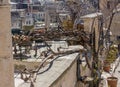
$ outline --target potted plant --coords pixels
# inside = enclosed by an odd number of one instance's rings
[[[106,72],[109,72],[111,68],[111,66],[109,62],[105,61],[104,62],[103,70]]]
[[[107,78],[108,87],[117,87],[118,78],[113,76]]]
[[[114,69],[113,69],[111,74],[110,75],[112,76],[108,77],[107,78],[108,87],[117,87],[118,78],[113,75],[116,69],[116,65]]]
[[[110,67],[111,65],[116,59],[117,58],[118,51],[116,47],[112,45],[112,46],[110,46],[109,51],[105,61],[105,64],[104,64],[107,68],[103,68],[103,69],[106,69],[107,72],[109,72],[110,71]],[[114,73],[116,68],[115,68],[112,70],[112,73],[110,74],[111,76],[107,78],[108,87],[117,87],[117,81],[118,81],[118,78],[113,76],[113,73]],[[116,67],[116,66],[115,67]],[[108,69],[108,70],[107,70]]]
[[[107,56],[104,62],[103,70],[107,72],[109,72],[111,67],[111,63],[112,63],[116,60],[118,52],[117,48],[112,45],[113,46],[110,46]]]

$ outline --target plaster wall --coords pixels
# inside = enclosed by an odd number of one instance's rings
[[[11,25],[10,27],[11,22],[10,17],[10,7],[6,5],[2,5],[4,6],[0,6],[0,87],[14,87],[14,83],[13,72],[13,61],[12,57],[13,59],[12,54],[12,42],[11,38],[10,29]]]
[[[117,13],[114,17],[112,22],[111,29],[112,35],[111,39],[113,40],[117,40],[117,36],[120,36],[120,13]]]
[[[74,62],[61,76],[49,87],[76,87],[77,83],[76,72],[76,62]]]

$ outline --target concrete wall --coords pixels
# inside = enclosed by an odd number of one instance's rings
[[[54,82],[50,87],[88,87],[88,84],[85,84],[80,81],[77,81],[77,75],[76,74],[77,70],[76,66],[77,68],[77,63],[76,65],[77,61],[74,61],[68,69]],[[86,67],[83,65],[87,63],[83,62],[85,63],[82,65],[80,65],[81,73],[80,71],[81,76],[90,76],[91,75],[91,71],[87,68],[89,67],[84,68],[82,67]]]
[[[69,67],[70,68],[66,69],[66,70],[53,84],[49,87],[88,87],[88,84],[84,84],[83,82],[79,81],[77,81],[77,74],[76,76],[77,70],[77,59],[74,61],[73,62]],[[87,68],[89,67],[85,67],[86,63],[87,62],[83,62],[80,66],[80,75],[83,76],[91,76],[91,71]],[[85,60],[83,57],[80,59]],[[89,61],[91,61],[90,59]]]
[[[2,5],[4,6],[0,6],[0,87],[14,87],[14,83],[13,80],[14,82],[13,78],[14,80],[13,75],[13,66],[12,51],[12,42],[11,38],[10,29],[11,25],[10,27],[11,22],[10,17],[10,7],[6,5]]]
[[[85,32],[94,33],[95,30],[95,46],[96,52],[98,50],[98,46],[99,38],[99,27],[98,22],[99,24],[98,19],[99,18],[95,17],[93,18],[85,18],[84,21],[84,25],[85,27],[84,28]]]
[[[49,87],[76,87],[77,83],[76,72],[76,62],[74,62],[61,76]]]

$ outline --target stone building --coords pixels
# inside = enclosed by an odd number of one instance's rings
[[[1,39],[0,44],[0,76],[1,74],[0,79],[0,87],[9,87],[7,86],[12,87],[14,87],[13,69],[13,65],[12,50],[12,43],[10,31],[11,24],[9,23],[11,23],[10,16],[10,6],[8,4],[8,0],[0,0],[0,41]]]

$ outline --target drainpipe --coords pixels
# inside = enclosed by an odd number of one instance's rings
[[[83,77],[81,76],[81,72],[80,65],[82,64],[82,60],[80,60],[80,53],[77,57],[77,74],[76,72],[77,77],[77,81],[83,81]]]

